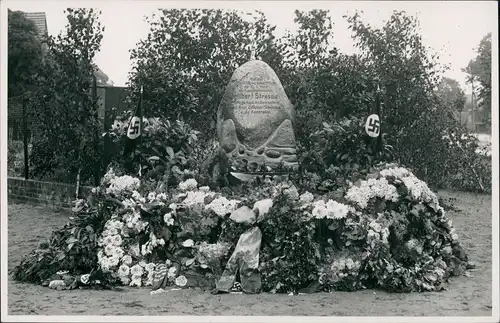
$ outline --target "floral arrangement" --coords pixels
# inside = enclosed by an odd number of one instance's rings
[[[181,287],[195,286],[200,279],[208,281],[214,286],[242,234],[257,225],[263,233],[258,261],[262,290],[268,292],[292,292],[326,290],[353,290],[376,287],[392,291],[429,291],[442,289],[448,277],[461,273],[468,267],[468,259],[458,241],[458,237],[434,193],[408,170],[395,164],[380,164],[355,183],[348,182],[341,194],[320,194],[300,190],[290,181],[268,181],[240,186],[232,191],[226,190],[214,191],[205,186],[200,186],[186,171],[185,177],[176,187],[165,190],[128,175],[118,176],[112,169],[105,175],[101,186],[94,189],[92,198],[79,202],[74,212],[87,215],[81,223],[75,224],[55,233],[65,237],[49,247],[51,252],[34,251],[15,270],[16,280],[39,282],[62,270],[75,274],[92,273],[88,281],[100,280],[112,285],[145,286],[175,285]],[[57,257],[67,257],[74,246],[88,248],[83,265],[73,262],[56,262]],[[93,236],[92,240],[74,235],[90,225]],[[43,277],[28,274],[41,269],[40,264],[46,267]]]

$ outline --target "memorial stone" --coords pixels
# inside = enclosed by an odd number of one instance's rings
[[[249,164],[267,165],[272,167],[280,165],[286,169],[292,169],[297,167],[296,147],[294,130],[295,124],[295,114],[294,109],[287,96],[280,81],[272,68],[262,61],[254,60],[246,63],[235,70],[227,86],[218,110],[217,121],[217,129],[219,141],[230,160],[244,160]]]

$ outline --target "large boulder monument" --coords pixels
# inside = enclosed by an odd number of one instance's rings
[[[264,165],[269,166],[273,169],[279,168],[287,170],[296,169],[298,166],[296,152],[296,145],[294,129],[295,125],[295,111],[287,96],[281,83],[273,69],[263,61],[253,60],[244,64],[235,70],[230,80],[218,109],[217,120],[217,129],[219,142],[221,147],[227,155],[230,161],[242,161],[254,169]]]

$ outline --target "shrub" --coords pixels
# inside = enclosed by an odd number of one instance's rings
[[[195,169],[195,160],[192,158],[198,139],[199,132],[194,130],[187,124],[178,120],[174,122],[165,119],[155,118],[143,118],[143,133],[137,145],[130,156],[124,156],[123,153],[129,139],[126,136],[128,125],[128,120],[130,120],[130,113],[125,113],[117,118],[111,128],[106,134],[112,139],[114,151],[110,152],[111,158],[111,165],[118,169],[123,171],[128,174],[138,174],[139,172],[151,180],[161,181],[167,185],[176,185],[188,169]]]

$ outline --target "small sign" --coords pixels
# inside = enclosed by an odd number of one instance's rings
[[[371,114],[367,119],[365,126],[365,130],[367,134],[371,137],[378,137],[380,133],[380,120],[378,115],[376,114]]]
[[[135,116],[131,119],[129,127],[127,131],[127,137],[131,139],[135,139],[139,137],[141,132],[140,125],[140,118],[136,116]]]

